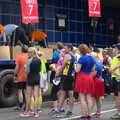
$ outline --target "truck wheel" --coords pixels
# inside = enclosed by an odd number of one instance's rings
[[[17,101],[17,89],[14,85],[13,80],[14,82],[14,78],[13,74],[7,73],[9,74],[4,75],[1,80],[0,83],[0,98],[1,106],[8,107],[10,107],[16,105]]]

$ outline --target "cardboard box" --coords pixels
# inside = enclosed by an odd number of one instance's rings
[[[49,48],[39,48],[40,52],[42,52],[44,54],[40,57],[43,59],[51,59],[52,57],[52,55],[53,49]],[[13,59],[15,59],[17,55],[21,54],[21,47],[20,46],[17,46],[12,48],[13,50]]]
[[[10,51],[9,46],[0,46],[0,60],[10,60]]]
[[[51,59],[52,57],[53,49],[49,48],[39,48],[40,52],[42,52],[44,54],[40,57],[43,59]]]
[[[16,56],[20,54],[21,54],[21,47],[19,46],[14,47],[8,46],[0,46],[0,60],[12,60],[10,59],[15,60]],[[43,59],[51,59],[52,57],[53,49],[51,48],[39,48],[40,52],[41,52],[44,54],[40,57]]]
[[[10,56],[12,57],[10,58],[15,60],[17,55],[21,54],[21,47],[19,46],[15,46],[17,47],[12,47],[12,51],[14,51],[10,54],[13,54]]]

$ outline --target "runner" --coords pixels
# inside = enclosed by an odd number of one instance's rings
[[[22,54],[18,55],[16,58],[16,63],[15,72],[14,73],[17,78],[16,80],[18,88],[18,109],[20,109],[24,106],[22,105],[25,105],[25,97],[26,87],[27,79],[27,75],[25,71],[25,65],[28,59],[28,53],[27,55],[28,49],[28,47],[27,46],[23,46],[22,49]]]
[[[96,60],[96,68],[94,72],[93,73],[95,84],[95,88],[93,97],[94,95],[95,99],[95,103],[97,108],[96,114],[95,112],[94,116],[99,117],[101,114],[101,104],[100,97],[103,97],[104,95],[104,80],[102,78],[102,73],[103,67],[102,63],[99,59],[98,54],[94,52],[93,54],[92,52],[92,56],[94,56]]]
[[[63,106],[66,94],[66,92],[68,92],[69,100],[70,100],[69,107],[68,111],[65,112],[67,112],[66,114],[67,116],[71,116],[72,115],[73,105],[74,98],[73,95],[73,88],[74,84],[73,86],[74,78],[73,74],[74,70],[74,61],[75,61],[74,57],[72,53],[73,48],[72,45],[66,45],[64,46],[65,52],[67,54],[65,54],[62,66],[61,67],[57,74],[63,73],[62,74],[60,86],[60,90],[59,103],[58,110],[60,111]]]
[[[79,117],[82,119],[90,118],[91,116],[92,109],[93,105],[93,98],[92,96],[94,92],[94,81],[92,76],[91,73],[94,69],[95,64],[96,64],[94,59],[90,54],[89,56],[90,50],[87,45],[83,44],[82,43],[79,47],[80,52],[82,56],[80,58],[78,61],[76,71],[78,73],[76,77],[75,90],[75,92],[79,93],[79,97],[81,104],[81,109],[83,116]]]
[[[111,66],[112,80],[113,89],[115,97],[115,102],[117,110],[117,113],[111,117],[114,119],[120,119],[120,44],[117,44],[116,46],[117,50],[117,54],[112,60]]]
[[[27,88],[26,97],[27,99],[26,108],[24,112],[21,116],[25,117],[29,117],[30,115],[30,110],[29,106],[32,94],[34,97],[34,117],[39,117],[38,109],[37,108],[39,103],[38,99],[39,95],[39,88],[40,72],[40,64],[41,64],[40,60],[37,55],[37,50],[35,48],[31,47],[30,47],[28,51],[30,58],[27,63],[26,65],[26,69],[28,76]]]
[[[53,102],[53,107],[51,111],[50,112],[50,113],[54,112],[52,113],[56,113],[57,110],[58,112],[58,107],[57,109],[58,105],[58,92],[60,88],[59,87],[60,84],[58,84],[60,83],[56,84],[53,82],[57,80],[55,80],[56,78],[56,71],[58,68],[58,67],[62,66],[58,63],[60,63],[60,58],[61,60],[60,55],[61,57],[60,53],[61,55],[60,50],[61,52],[64,46],[63,47],[63,43],[59,42],[58,42],[56,46],[57,48],[54,50],[52,58],[52,64],[50,66],[51,70],[52,70],[50,78],[50,82],[52,83],[52,90],[51,94]]]
[[[59,101],[58,100],[60,96],[59,97],[60,92],[59,91],[60,89],[61,75],[57,75],[56,73],[61,69],[63,62],[63,61],[65,54],[65,50],[64,49],[60,50],[60,57],[57,63],[56,64],[56,65],[51,64],[50,66],[52,71],[54,71],[55,75],[54,73],[54,77],[53,75],[51,79],[52,79],[52,85],[53,83],[52,90],[52,94],[51,95],[54,102],[54,108],[51,112],[54,114],[58,112],[58,107]],[[64,113],[64,111],[61,107],[61,113],[63,111]]]

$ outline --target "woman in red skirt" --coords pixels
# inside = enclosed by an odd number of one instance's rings
[[[97,110],[95,114],[95,116],[100,116],[101,115],[100,111],[101,113],[101,106],[100,97],[104,96],[104,80],[102,78],[102,74],[103,66],[101,61],[100,61],[98,56],[97,53],[95,53],[91,55],[95,56],[96,60],[96,67],[94,72],[93,73],[95,86],[95,90],[93,95],[95,98],[95,99]]]
[[[95,68],[95,60],[90,54],[89,56],[90,51],[87,45],[83,44],[82,43],[79,47],[80,52],[82,56],[80,58],[78,61],[76,69],[77,74],[76,78],[75,87],[75,92],[79,93],[79,98],[81,102],[81,108],[83,116],[80,118],[89,118],[91,114],[92,110],[93,103],[93,99],[92,95],[94,94],[94,82],[93,78],[91,74],[92,72]]]

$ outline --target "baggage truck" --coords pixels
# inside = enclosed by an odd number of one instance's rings
[[[21,47],[19,46],[12,46],[6,45],[8,46],[0,45],[0,106],[7,107],[13,106],[16,105],[17,101],[17,88],[14,82],[14,76],[15,60],[16,56],[20,54],[21,52]],[[41,59],[45,59],[49,60],[51,57],[52,53],[52,49],[50,48],[40,48],[40,51],[44,53]]]

